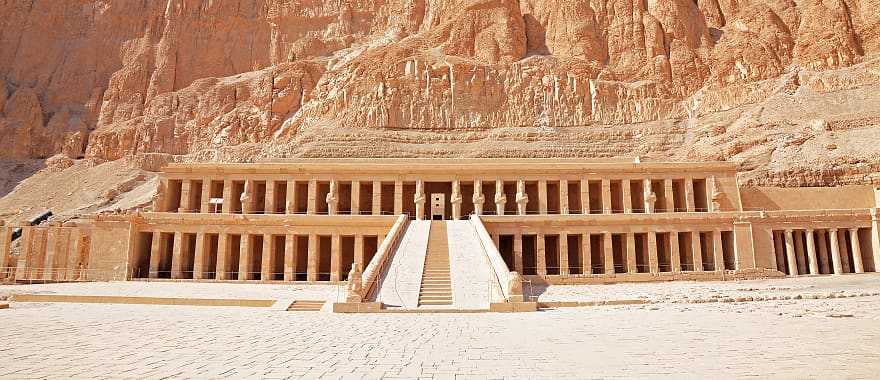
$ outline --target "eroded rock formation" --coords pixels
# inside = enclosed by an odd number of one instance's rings
[[[867,142],[877,139],[880,105],[880,0],[549,0],[250,0],[228,1],[188,0],[138,1],[29,0],[0,2],[0,155],[0,159],[48,158],[59,153],[73,159],[126,160],[150,168],[171,160],[244,160],[288,156],[538,156],[599,157],[640,155],[650,159],[694,160],[721,159],[742,162],[746,182],[786,186],[877,182],[880,148]]]

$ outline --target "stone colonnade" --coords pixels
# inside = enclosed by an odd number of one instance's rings
[[[493,234],[493,238],[510,269],[526,275],[609,275],[623,273],[665,273],[715,271],[743,269],[735,251],[733,231],[718,229],[704,230],[697,229],[689,231],[650,232],[586,232],[582,233],[562,232],[556,233],[524,232]]]
[[[776,268],[789,276],[825,274],[837,274],[873,272],[877,270],[876,256],[874,246],[877,242],[876,232],[870,227],[846,227],[842,228],[799,228],[776,229],[772,230],[773,237]]]
[[[424,217],[428,210],[426,196],[436,192],[446,193],[447,203],[447,218],[458,219],[472,213],[479,215],[530,214],[591,214],[718,211],[723,208],[733,212],[738,206],[731,204],[722,205],[724,197],[715,183],[715,177],[701,178],[690,177],[672,178],[616,179],[599,178],[595,179],[523,180],[494,179],[429,181],[419,179],[409,180],[319,180],[315,179],[293,180],[209,178],[195,179],[164,178],[155,210],[165,212],[267,214],[293,214],[398,215],[405,212],[414,217]]]
[[[353,263],[357,263],[361,271],[368,264],[385,237],[371,228],[366,228],[364,233],[340,233],[331,229],[321,232],[295,233],[295,229],[289,233],[248,233],[164,231],[142,231],[138,233],[135,257],[132,261],[132,278],[213,280],[308,281],[345,281]]]
[[[12,236],[15,228],[10,226],[0,226],[0,279],[34,280],[45,281],[69,281],[85,279],[89,262],[90,246],[90,239],[88,233],[76,227],[48,226],[33,226],[26,225],[18,227],[22,230],[20,238],[21,246],[18,257],[12,256]]]

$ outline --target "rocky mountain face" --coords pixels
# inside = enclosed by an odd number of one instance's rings
[[[277,157],[594,157],[635,156],[660,160],[732,160],[742,164],[744,184],[789,186],[880,182],[880,68],[880,0],[102,0],[0,0],[0,151],[0,160],[48,159],[63,168],[80,159],[96,162],[126,159],[133,165],[152,170],[169,161],[241,161]]]

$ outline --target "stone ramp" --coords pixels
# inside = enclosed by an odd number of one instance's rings
[[[408,226],[399,244],[381,276],[376,301],[381,302],[388,308],[402,307],[407,308],[417,308],[422,276],[428,242],[431,221],[411,221]]]
[[[491,300],[491,286],[497,286],[493,281],[497,282],[478,236],[471,222],[467,220],[445,222],[449,248],[450,268],[453,296],[453,308],[466,310],[479,309],[489,309]]]
[[[431,224],[427,250],[421,284],[419,299],[419,306],[448,306],[453,304],[453,296],[451,288],[449,249],[448,244],[446,222],[440,221],[432,221]]]

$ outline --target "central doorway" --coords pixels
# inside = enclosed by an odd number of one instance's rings
[[[445,220],[445,193],[431,193],[431,220]]]

